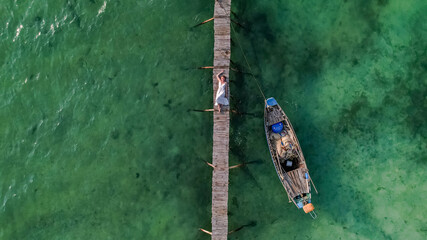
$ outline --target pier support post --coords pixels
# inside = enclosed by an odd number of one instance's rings
[[[204,229],[200,228],[198,229],[201,230],[201,231],[210,235],[212,235],[212,232],[210,232]]]
[[[204,24],[209,22],[215,19],[213,18],[215,17],[211,18],[200,23],[195,25],[195,26],[192,27],[194,28]]]
[[[215,166],[212,164],[206,161],[205,163],[214,169],[215,169]]]
[[[228,168],[231,169],[238,168],[244,166],[243,162],[242,164],[235,165]]]

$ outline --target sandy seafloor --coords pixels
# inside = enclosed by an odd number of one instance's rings
[[[212,115],[188,110],[212,108],[212,71],[196,69],[213,63],[213,23],[194,28],[190,27],[212,16],[214,1],[173,1],[53,0],[41,1],[1,0],[0,8],[0,239],[211,239],[199,227],[210,230],[211,170],[204,162],[212,158]],[[252,78],[242,73],[231,73],[232,108],[249,114],[231,116],[230,163],[255,162],[230,172],[229,215],[229,230],[248,225],[228,239],[427,239],[426,121],[427,3],[422,0],[335,1],[233,0],[234,19],[246,28],[235,26],[237,34],[233,34],[232,59],[237,69],[248,71],[238,43],[242,45],[265,94],[276,98],[290,118],[298,135],[312,177],[320,194],[312,196],[318,217],[315,221],[287,201],[286,194],[277,177],[270,159],[263,129],[263,101]]]

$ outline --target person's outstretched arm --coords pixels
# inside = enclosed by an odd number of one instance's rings
[[[217,73],[217,77],[216,75],[218,81],[220,81],[220,75],[224,73],[225,70],[224,70],[218,74]]]

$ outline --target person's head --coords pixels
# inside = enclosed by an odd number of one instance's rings
[[[219,78],[223,81],[226,81],[226,77],[223,75]]]

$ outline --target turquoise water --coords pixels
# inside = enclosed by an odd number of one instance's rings
[[[199,226],[210,231],[211,169],[203,163],[211,159],[212,115],[188,110],[212,108],[211,70],[197,70],[197,66],[212,66],[213,29],[211,23],[192,29],[194,25],[212,16],[214,1],[62,1],[0,1],[0,132],[0,235],[0,239],[209,239],[208,235],[198,231]],[[319,217],[315,221],[290,204],[273,168],[265,141],[262,123],[263,102],[250,75],[235,72],[231,76],[232,109],[251,114],[231,116],[230,164],[253,162],[243,168],[230,170],[229,225],[230,230],[246,225],[243,229],[230,235],[230,239],[421,239],[427,238],[425,199],[427,195],[426,166],[427,50],[427,4],[422,0],[402,1],[234,1],[232,7],[244,29],[236,27],[238,36],[233,36],[232,59],[238,69],[248,71],[237,43],[241,43],[267,96],[274,96],[286,111],[296,130],[312,176],[320,194],[312,196]]]

